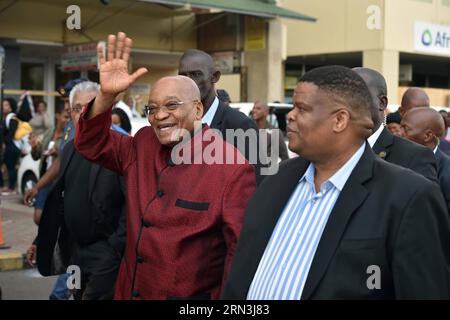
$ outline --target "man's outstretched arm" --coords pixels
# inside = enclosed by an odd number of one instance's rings
[[[147,69],[141,68],[132,74],[128,73],[128,63],[130,55],[132,43],[131,39],[126,37],[125,33],[120,32],[117,36],[109,35],[108,39],[107,52],[106,58],[103,54],[102,47],[98,45],[100,84],[101,88],[94,101],[89,104],[81,114],[75,139],[75,146],[82,155],[89,160],[118,173],[123,174],[125,169],[134,161],[134,155],[131,137],[121,135],[110,130],[111,124],[111,110],[116,98],[121,92],[125,91],[141,76],[147,72]]]
[[[26,205],[30,205],[33,198],[35,198],[37,194],[40,190],[48,185],[54,181],[55,181],[58,176],[60,168],[60,160],[58,156],[53,162],[49,168],[46,172],[39,180],[33,188],[26,192],[24,198],[24,202]]]

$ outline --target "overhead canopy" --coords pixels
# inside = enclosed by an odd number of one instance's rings
[[[140,1],[159,4],[177,6],[190,6],[194,8],[205,9],[215,9],[233,13],[257,16],[267,18],[272,18],[279,17],[286,18],[309,21],[316,21],[316,19],[291,10],[285,9],[276,5],[275,1],[271,0],[140,0]]]

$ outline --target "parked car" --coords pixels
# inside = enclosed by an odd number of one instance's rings
[[[284,103],[267,103],[270,109],[270,113],[267,119],[269,123],[275,127],[280,129],[283,133],[285,137],[285,142],[288,147],[288,141],[286,134],[287,119],[287,115],[291,110],[293,106],[292,104]],[[234,108],[242,112],[247,116],[251,117],[251,111],[253,108],[254,102],[244,102],[242,103],[231,103],[230,107]],[[288,148],[289,159],[297,156],[295,153],[291,152]]]
[[[18,186],[18,190],[21,194],[25,194],[26,191],[36,184],[39,178],[39,162],[33,159],[30,153],[25,156],[26,157],[21,158],[19,167],[17,175],[18,175],[17,182]]]
[[[270,113],[267,120],[271,124],[277,128],[281,129],[286,136],[286,127],[287,121],[286,117],[288,113],[292,108],[292,104],[282,103],[267,103],[270,109]],[[247,116],[251,117],[251,111],[253,108],[254,102],[244,102],[242,103],[230,103],[230,107],[234,108],[242,112]]]

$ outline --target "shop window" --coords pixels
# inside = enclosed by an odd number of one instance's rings
[[[21,63],[21,88],[27,90],[44,90],[44,64],[40,63]]]

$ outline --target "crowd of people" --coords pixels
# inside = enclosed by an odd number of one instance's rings
[[[287,127],[288,147],[299,157],[289,158],[283,135],[267,121],[269,109],[263,101],[254,102],[251,118],[228,106],[229,96],[219,100],[215,85],[221,77],[210,55],[200,50],[189,50],[179,59],[179,76],[163,77],[152,86],[145,112],[150,124],[132,137],[130,122],[126,112],[116,107],[124,92],[140,77],[148,72],[144,67],[131,74],[128,69],[132,40],[123,33],[108,36],[106,55],[99,46],[99,84],[82,79],[67,84],[65,109],[57,110],[55,129],[46,129],[42,142],[31,140],[33,158],[41,160],[41,179],[25,196],[24,203],[36,203],[35,221],[39,226],[37,237],[27,254],[29,263],[37,266],[42,276],[59,275],[50,299],[67,299],[72,294],[75,299],[237,299],[241,300],[356,299],[450,299],[450,160],[447,149],[448,115],[431,109],[428,98],[422,89],[412,88],[405,93],[397,113],[387,114],[387,86],[383,75],[372,69],[331,66],[316,68],[304,74],[296,87]],[[81,286],[69,292],[67,268],[72,264],[81,269]],[[263,169],[274,152],[281,162],[276,173],[266,176]],[[40,115],[34,122],[37,127],[45,126],[44,116]],[[244,144],[237,134],[229,139],[229,130],[242,132]],[[257,140],[245,139],[250,131],[256,133]]]

